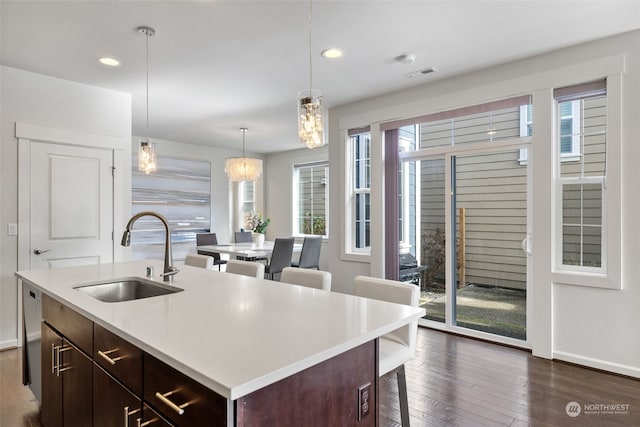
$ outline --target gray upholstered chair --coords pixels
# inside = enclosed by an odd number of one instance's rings
[[[319,261],[322,243],[322,239],[321,235],[316,237],[305,237],[303,241],[302,248],[300,254],[299,261],[290,263],[292,267],[307,268],[314,268],[319,270]]]
[[[409,415],[404,364],[414,356],[417,337],[417,320],[379,338],[379,377],[395,370],[397,376],[402,426],[409,426]],[[391,280],[362,276],[358,276],[354,279],[353,288],[354,295],[378,300],[414,306],[418,306],[420,292],[418,286]]]
[[[284,268],[290,266],[293,251],[294,241],[295,240],[292,236],[291,238],[275,238],[274,245],[269,264],[265,267],[265,272],[269,279],[273,280],[275,274],[281,273]]]
[[[237,274],[263,279],[265,270],[265,265],[261,263],[248,261],[238,260],[232,259],[227,262],[226,272],[229,273]]]
[[[213,245],[218,245],[216,233],[197,233],[196,236],[196,246]],[[227,261],[222,259],[220,254],[216,252],[211,252],[202,250],[198,250],[197,253],[203,255],[209,256],[213,258],[213,266],[217,265],[220,271],[222,265],[227,263]]]
[[[204,268],[212,269],[214,264],[213,263],[213,258],[209,256],[205,255],[197,254],[187,254],[184,263],[186,265]]]
[[[252,232],[240,231],[238,232],[234,232],[234,239],[235,243],[252,243],[253,241]]]
[[[280,277],[280,282],[299,285],[329,291],[331,288],[331,273],[325,271],[304,269],[295,267],[287,267],[282,270]]]

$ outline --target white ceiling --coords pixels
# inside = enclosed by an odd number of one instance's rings
[[[116,1],[1,1],[1,64],[9,66],[133,94],[133,134],[145,135],[145,37],[135,31],[139,25],[153,26],[158,34],[149,41],[149,137],[237,149],[242,145],[239,127],[247,127],[246,150],[261,153],[297,149],[296,92],[309,86],[308,1]],[[640,0],[629,1],[455,0],[392,1],[372,0],[332,1],[314,0],[312,26],[313,87],[323,91],[325,106],[330,107],[529,56],[599,38],[640,28]],[[345,55],[336,61],[320,57],[320,51],[328,47],[340,47]],[[108,68],[97,63],[96,58],[109,55],[123,62],[118,68]],[[410,79],[403,74],[432,66],[439,72]],[[409,51],[418,57],[413,64],[401,64],[393,59]]]

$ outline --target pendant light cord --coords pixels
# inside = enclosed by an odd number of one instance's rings
[[[149,137],[149,31],[145,31],[146,37],[146,126],[147,140]]]
[[[309,0],[309,73],[310,77],[309,96],[310,98],[312,95],[312,90],[313,86],[312,81],[312,0]]]
[[[246,128],[240,128],[243,134],[243,148],[242,157],[245,158],[245,136],[248,129]]]

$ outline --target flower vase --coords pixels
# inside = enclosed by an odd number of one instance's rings
[[[258,248],[262,248],[264,244],[265,236],[263,233],[252,232],[252,238],[254,243]]]

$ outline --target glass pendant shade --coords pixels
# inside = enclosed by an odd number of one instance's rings
[[[225,162],[225,170],[230,180],[235,182],[240,181],[255,181],[262,174],[262,160],[260,159],[243,157],[234,157],[230,158],[227,158]]]
[[[147,173],[155,172],[157,168],[155,143],[153,143],[148,140],[141,140],[138,153],[138,170]]]
[[[240,130],[243,134],[243,140],[242,157],[237,157],[227,158],[225,162],[225,170],[231,182],[248,181],[255,181],[262,174],[262,160],[260,159],[245,157],[245,136],[248,129],[246,128],[240,128]]]
[[[321,90],[311,89],[301,90],[298,94],[298,132],[300,142],[310,149],[319,147],[324,145],[324,131],[323,118],[322,95]]]

